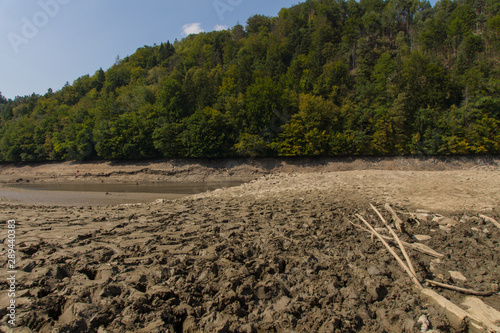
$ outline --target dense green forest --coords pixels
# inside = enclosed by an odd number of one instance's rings
[[[290,8],[281,10],[278,17],[252,16],[245,25],[238,25],[229,30],[191,35],[180,41],[142,47],[107,70],[78,78],[58,91],[6,100],[0,93],[0,161],[22,161],[251,156],[378,155],[500,153],[500,2],[496,0],[442,0],[433,7],[425,0],[309,0]]]

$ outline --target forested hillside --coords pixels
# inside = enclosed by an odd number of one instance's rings
[[[91,76],[83,76],[58,91],[7,100],[0,95],[0,159],[4,161],[83,160],[94,159],[135,159],[169,157],[375,155],[500,153],[500,2],[496,0],[444,0],[431,7],[427,1],[411,0],[309,0],[288,9],[282,9],[277,17],[252,16],[244,26],[238,25],[229,30],[191,35],[181,41],[140,48],[134,54],[119,61],[105,72],[101,69]]]

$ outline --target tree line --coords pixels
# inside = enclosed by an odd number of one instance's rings
[[[227,30],[196,34],[174,42],[140,48],[105,71],[100,69],[93,75],[83,76],[55,92],[7,99],[0,94],[0,161],[22,161],[173,158],[180,157],[281,156],[424,155],[500,153],[500,2],[493,0],[441,0],[433,7],[426,0],[309,0],[290,8],[283,8],[277,17],[256,15],[249,18],[245,26],[237,25]]]

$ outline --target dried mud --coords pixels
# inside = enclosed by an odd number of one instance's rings
[[[455,332],[442,312],[422,298],[409,278],[383,246],[366,232],[352,225],[349,221],[357,223],[355,214],[362,214],[374,225],[382,227],[368,204],[374,202],[391,222],[390,216],[382,209],[386,202],[391,203],[405,223],[406,233],[401,236],[408,243],[416,242],[415,234],[431,236],[423,242],[444,256],[439,259],[409,249],[419,279],[427,278],[476,290],[495,289],[500,281],[499,229],[480,218],[480,213],[499,220],[500,172],[496,166],[475,167],[444,171],[424,171],[366,170],[343,172],[323,171],[271,174],[241,186],[173,200],[131,205],[61,207],[19,204],[0,204],[0,221],[14,218],[18,221],[17,332],[157,332],[420,332],[419,317],[425,314],[436,332]],[[1,272],[0,310],[1,330],[8,332],[5,268]],[[458,305],[464,295],[450,291],[435,289]],[[500,311],[500,295],[481,298],[491,306]],[[461,281],[452,279],[449,271],[459,271],[467,280]]]

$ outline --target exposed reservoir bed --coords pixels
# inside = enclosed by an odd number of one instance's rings
[[[230,181],[228,182],[166,182],[151,184],[121,183],[78,183],[74,182],[68,183],[39,183],[3,184],[0,188],[0,201],[5,202],[31,204],[56,205],[102,205],[115,204],[138,203],[154,201],[158,199],[163,199],[170,200],[217,189],[237,186],[243,183],[239,181]]]

